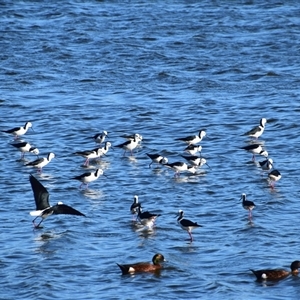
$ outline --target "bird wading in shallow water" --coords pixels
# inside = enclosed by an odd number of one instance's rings
[[[172,163],[167,163],[163,165],[174,170],[175,172],[174,177],[178,177],[180,176],[180,172],[187,171],[188,169],[188,165],[186,163],[182,162],[176,162]]]
[[[29,213],[31,214],[29,215],[37,217],[32,221],[35,228],[39,228],[44,219],[45,219],[53,214],[67,214],[72,215],[85,216],[85,215],[71,207],[66,205],[59,201],[55,206],[50,206],[49,201],[49,194],[46,188],[31,174],[29,178],[34,195],[36,206],[36,210]],[[35,220],[40,217],[41,221],[36,225]]]
[[[188,143],[189,145],[192,144],[196,144],[200,142],[206,135],[206,132],[204,130],[200,130],[198,135],[186,136],[188,137],[180,138],[175,139],[178,140]]]
[[[279,181],[280,180],[282,176],[280,172],[279,171],[275,169],[276,170],[274,170],[269,173],[268,172],[268,177],[269,183],[272,189],[276,188],[275,187],[275,182]]]
[[[132,215],[133,213],[133,221],[134,219],[134,215],[138,215],[139,211],[139,208],[141,204],[138,201],[138,197],[136,194],[134,197],[134,201],[131,206],[130,209]]]
[[[23,159],[25,155],[25,153],[32,153],[38,156],[39,155],[39,151],[38,148],[34,147],[33,147],[27,142],[22,142],[18,143],[13,143],[9,145],[11,145],[17,149],[21,152],[21,159]]]
[[[42,157],[44,158],[40,158],[26,164],[24,165],[27,166],[31,166],[39,169],[37,171],[41,173],[43,168],[44,167],[49,164],[51,160],[55,157],[55,154],[51,152],[50,152],[47,157],[48,158]]]
[[[124,152],[123,156],[125,156],[126,152],[129,151],[131,152],[131,156],[133,156],[133,150],[137,147],[138,143],[140,140],[140,136],[137,134],[135,134],[133,139],[129,139],[129,140],[123,143],[116,146],[115,147],[121,148],[125,151]]]
[[[81,182],[81,184],[79,188],[81,189],[84,184],[86,188],[88,188],[88,184],[96,180],[102,175],[104,176],[103,171],[102,169],[98,169],[94,172],[86,172],[78,176],[71,178],[77,180]]]
[[[97,148],[90,150],[78,151],[73,153],[74,155],[78,155],[83,157],[87,159],[86,160],[84,164],[84,166],[88,166],[89,164],[89,160],[92,159],[100,157],[102,153],[102,148]]]
[[[24,126],[18,127],[13,128],[8,130],[2,130],[2,132],[8,133],[14,135],[15,139],[16,139],[21,136],[23,135],[27,132],[29,128],[32,128],[33,131],[32,124],[31,122],[26,122]]]
[[[264,131],[266,123],[267,123],[267,119],[266,118],[262,118],[260,121],[260,125],[253,128],[249,131],[244,134],[245,135],[252,137],[256,139],[262,135]]]
[[[107,131],[103,131],[102,133],[98,133],[91,137],[88,137],[94,139],[95,143],[101,144],[102,143],[106,140],[105,139],[108,135]]]
[[[162,164],[162,165],[168,163],[168,159],[167,158],[162,156],[159,154],[152,154],[146,153],[147,156],[152,160],[150,164],[149,163],[149,168],[151,168],[151,166],[153,163]]]
[[[190,155],[194,155],[198,153],[199,151],[201,154],[202,148],[202,146],[200,145],[189,144],[184,150],[184,152],[188,152]]]
[[[246,195],[244,192],[241,197],[242,203],[242,205],[244,209],[249,211],[249,220],[253,219],[252,218],[252,211],[255,207],[255,205],[252,201],[246,200]]]
[[[190,239],[190,242],[193,242],[192,231],[194,229],[198,227],[202,227],[202,226],[196,223],[189,220],[183,218],[184,213],[183,210],[179,210],[178,214],[177,215],[177,221],[180,226],[182,229],[187,231],[189,235]]]
[[[153,264],[145,262],[142,262],[130,264],[126,264],[120,265],[122,264],[117,264],[121,270],[122,271],[122,275],[131,274],[141,272],[156,272],[162,269],[162,267],[161,263],[165,261],[164,257],[162,254],[158,253],[153,256],[152,261]]]
[[[291,271],[289,271],[282,269],[270,269],[254,270],[250,269],[256,277],[258,281],[275,281],[283,279],[290,275],[298,275],[299,271],[298,270],[300,267],[300,261],[296,260],[297,261],[292,262],[290,266]]]
[[[262,170],[267,171],[271,170],[273,167],[273,160],[270,158],[267,159],[263,161],[258,162],[258,163]]]
[[[253,154],[252,161],[255,161],[255,154],[258,154],[263,156],[268,157],[268,152],[265,150],[263,148],[260,144],[250,144],[252,145],[248,145],[241,148],[242,149],[243,149]]]

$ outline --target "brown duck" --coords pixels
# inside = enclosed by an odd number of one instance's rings
[[[251,269],[251,270],[259,281],[268,280],[272,280],[274,281],[286,278],[288,276],[291,274],[293,275],[297,275],[299,273],[298,268],[300,268],[300,261],[296,260],[297,261],[292,262],[290,267],[291,269],[291,271],[289,271],[281,269],[267,270],[269,269],[263,270],[256,270],[256,271]]]
[[[122,272],[122,275],[135,273],[138,272],[154,272],[160,270],[162,267],[160,263],[165,261],[164,257],[162,254],[158,253],[154,255],[152,259],[153,264],[145,262],[136,263],[132,264],[127,264],[123,265],[117,264],[120,268]]]

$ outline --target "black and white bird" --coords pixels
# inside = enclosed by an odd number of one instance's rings
[[[99,157],[100,157],[107,154],[107,153],[112,146],[113,145],[109,142],[105,142],[104,146],[99,149],[101,150],[100,153]]]
[[[272,189],[275,188],[275,182],[279,181],[280,180],[282,176],[280,172],[276,169],[272,171],[268,174],[268,179],[271,187]]]
[[[128,140],[132,140],[136,138],[139,144],[143,139],[143,136],[137,133],[136,134],[124,135],[121,136],[121,137],[126,139]]]
[[[184,213],[183,210],[179,210],[178,214],[177,215],[177,221],[180,226],[182,229],[187,231],[189,235],[190,239],[190,242],[194,241],[193,240],[192,234],[192,230],[198,227],[203,227],[200,225],[196,223],[198,222],[193,222],[189,220],[183,218]]]
[[[79,188],[81,189],[81,188],[84,184],[86,188],[88,188],[88,184],[96,180],[102,175],[104,175],[102,169],[98,169],[94,172],[86,172],[78,176],[73,177],[71,178],[77,180],[81,182],[81,184]]]
[[[252,160],[255,161],[255,155],[258,154],[263,156],[268,157],[268,152],[262,148],[261,144],[251,144],[246,146],[245,146],[240,149],[243,149],[253,154]]]
[[[45,157],[37,159],[33,161],[26,164],[24,165],[27,166],[31,166],[37,168],[39,172],[42,172],[43,167],[44,167],[49,164],[51,160],[55,157],[55,154],[51,152],[50,152],[46,158]]]
[[[35,219],[31,222],[33,222],[35,228],[38,228],[43,221],[43,220],[53,214],[67,214],[72,215],[85,216],[84,214],[78,211],[71,207],[60,202],[53,206],[50,206],[49,201],[49,194],[46,188],[31,174],[29,178],[34,196],[36,206],[36,210],[29,213],[31,216],[35,216]],[[36,225],[35,220],[40,217],[41,221]]]
[[[81,156],[87,159],[85,161],[84,163],[84,166],[88,166],[89,165],[89,161],[90,159],[94,159],[100,157],[102,153],[102,148],[97,148],[90,150],[78,151],[73,153],[73,154]]]
[[[139,202],[138,209],[138,219],[141,224],[148,227],[150,229],[154,226],[156,219],[161,215],[159,214],[155,214],[151,213],[148,211],[143,212],[141,208],[141,204]]]
[[[244,134],[251,137],[252,137],[256,139],[262,135],[264,131],[266,123],[267,123],[267,119],[266,118],[262,118],[260,121],[260,125],[253,128],[249,131]]]
[[[93,138],[95,142],[96,143],[100,144],[104,142],[106,137],[108,136],[108,132],[107,131],[103,131],[103,132],[95,134],[94,136],[93,136],[89,138]]]
[[[39,151],[38,148],[34,147],[31,146],[30,143],[26,142],[21,142],[19,143],[13,143],[9,145],[11,145],[17,149],[21,152],[21,159],[23,159],[25,155],[25,153],[32,153],[38,156],[39,155]]]
[[[2,130],[2,132],[8,133],[14,135],[15,139],[16,139],[21,136],[25,134],[27,132],[29,128],[30,128],[34,129],[32,127],[32,123],[30,122],[26,122],[24,126],[17,127],[7,130]]]
[[[202,141],[202,140],[206,135],[206,131],[202,130],[200,130],[198,135],[186,136],[188,137],[180,138],[175,139],[178,140],[188,143],[189,145],[192,144],[196,144]]]
[[[180,175],[180,172],[183,172],[188,170],[188,165],[186,163],[182,162],[176,162],[172,163],[167,163],[163,165],[174,170],[175,172],[174,176],[177,177],[181,176]]]
[[[124,153],[123,156],[125,156],[126,152],[129,151],[131,152],[131,156],[133,155],[133,151],[137,146],[140,139],[138,134],[135,134],[133,139],[130,139],[123,143],[116,146],[114,146],[120,148],[124,149]]]
[[[184,152],[188,152],[190,155],[194,155],[198,153],[199,151],[201,154],[202,148],[202,146],[200,145],[189,144],[184,150]]]
[[[134,219],[134,215],[138,215],[139,211],[139,208],[141,204],[138,201],[138,197],[136,194],[134,197],[134,200],[131,206],[130,207],[131,214],[133,214],[133,217]]]
[[[267,171],[271,170],[273,167],[273,160],[271,158],[267,158],[266,160],[258,162],[259,167],[260,166],[262,170]]]
[[[162,155],[158,154],[152,154],[146,153],[147,156],[152,160],[150,164],[149,163],[149,168],[151,168],[151,165],[154,163],[159,164],[163,164],[161,165],[168,163],[168,161],[167,157],[163,157]]]
[[[190,164],[199,168],[203,166],[205,164],[210,168],[205,158],[200,157],[196,156],[189,156],[181,155],[183,158],[187,160]]]
[[[255,207],[255,206],[254,202],[250,201],[246,199],[246,194],[244,193],[241,195],[242,205],[244,209],[249,211],[249,218],[251,221],[252,217],[252,211]]]

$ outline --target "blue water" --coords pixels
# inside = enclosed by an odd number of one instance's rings
[[[288,269],[291,262],[299,258],[299,135],[299,73],[300,7],[294,2],[232,1],[228,2],[204,1],[151,2],[67,1],[60,2],[34,1],[1,1],[1,14],[0,129],[5,130],[32,121],[34,130],[21,137],[40,149],[41,157],[53,151],[56,156],[41,174],[23,164],[35,158],[27,153],[24,160],[20,160],[20,153],[8,144],[14,141],[12,136],[1,133],[0,161],[1,217],[0,221],[2,246],[0,252],[1,299],[163,299],[298,299],[300,277],[290,277],[277,283],[258,283],[249,269],[274,268]],[[71,154],[75,151],[95,148],[96,144],[89,137],[103,130],[109,131],[108,140],[114,145],[123,143],[122,134],[140,133],[144,139],[132,158],[117,147],[98,162],[91,162],[90,170],[101,167],[108,177],[101,177],[85,190],[79,190],[79,183],[70,178],[86,171],[83,158]],[[148,167],[150,161],[146,154],[159,152],[168,157],[170,162],[181,161],[185,144],[174,139],[197,133],[204,128],[208,134],[201,143],[202,153],[211,168],[202,166],[200,175],[183,174],[176,179],[172,171],[164,167]],[[29,173],[34,174],[49,191],[51,205],[61,201],[83,212],[88,217],[51,216],[44,223],[42,229],[33,230],[29,212],[36,208],[29,180]],[[239,149],[250,141],[243,134],[257,124],[262,117],[269,119],[264,134],[260,139],[283,178],[271,189],[263,172],[251,160],[251,154]],[[141,274],[122,276],[116,263],[150,261],[155,252],[161,252],[167,261],[159,275]],[[142,232],[133,224],[129,209],[134,195],[138,195],[144,209],[160,214],[153,232]],[[187,243],[188,234],[176,224],[176,215],[179,209],[185,210],[185,217],[204,226],[193,231],[194,243]],[[248,212],[242,208],[240,199],[242,192],[256,204],[251,223],[248,219]]]

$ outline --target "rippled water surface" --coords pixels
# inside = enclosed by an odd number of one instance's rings
[[[41,157],[52,151],[57,155],[41,174],[23,164],[35,157],[26,153],[25,160],[20,160],[20,153],[10,145],[14,137],[1,133],[0,161],[1,217],[0,221],[2,246],[0,251],[2,299],[258,299],[298,299],[300,278],[294,276],[273,284],[258,283],[249,269],[288,267],[293,260],[299,259],[299,132],[300,8],[294,2],[260,1],[143,2],[69,1],[56,2],[40,1],[1,1],[1,39],[0,100],[1,130],[23,125],[27,121],[32,121],[34,130],[30,130],[22,139],[39,148]],[[140,133],[144,139],[132,158],[116,147],[98,162],[91,162],[90,170],[101,167],[107,177],[101,177],[85,190],[79,190],[79,183],[71,178],[86,171],[83,158],[71,154],[75,151],[95,148],[96,144],[89,137],[103,130],[109,131],[108,139],[114,146],[122,143],[124,134]],[[203,128],[208,133],[201,143],[202,153],[210,167],[202,166],[200,175],[184,174],[175,179],[173,171],[161,166],[148,167],[150,161],[146,153],[163,153],[171,162],[184,160],[181,156],[186,145],[175,139],[196,133]],[[87,217],[51,216],[45,221],[42,229],[33,230],[29,212],[36,208],[29,180],[29,173],[34,174],[49,191],[51,204],[61,201],[85,213]],[[259,140],[265,147],[283,177],[272,190],[268,184],[267,177],[251,160],[251,155],[240,149],[250,141],[243,134],[257,124],[262,117],[269,119],[264,134]],[[155,252],[163,253],[167,261],[159,274],[141,274],[122,276],[116,263],[150,261]],[[135,226],[129,211],[134,195],[138,195],[144,209],[161,214],[153,231],[141,231]],[[184,210],[186,217],[204,226],[193,231],[194,243],[187,243],[188,234],[176,224],[176,215],[179,209]],[[253,222],[249,222],[247,211],[242,208],[240,197],[243,192],[256,204],[253,214]]]

